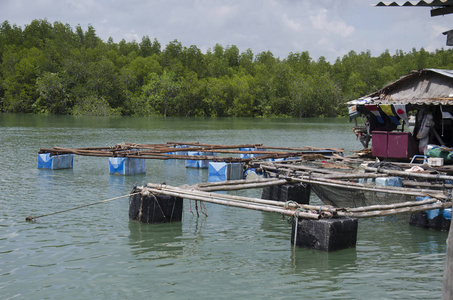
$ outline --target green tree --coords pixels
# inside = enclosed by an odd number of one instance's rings
[[[211,77],[220,77],[224,76],[228,74],[228,63],[224,55],[224,48],[220,44],[216,44],[213,52],[209,49],[206,54],[204,58],[204,63],[206,67],[207,73],[206,71],[206,76]]]
[[[152,74],[148,80],[148,82],[143,88],[143,96],[147,105],[147,111],[152,114],[156,114],[164,116],[176,116],[180,108],[179,98],[180,94],[181,84],[174,73],[164,72],[162,75]]]
[[[253,78],[251,75],[245,75],[243,76],[235,75],[230,78],[229,83],[229,87],[233,104],[232,109],[233,110],[228,112],[228,115],[238,117],[252,117],[255,109],[255,97],[252,92]]]
[[[294,71],[295,72],[303,74],[307,74],[307,75],[312,73],[311,66],[312,68],[312,60],[310,56],[308,51],[305,51],[301,53],[290,53],[287,58],[286,61],[289,65]]]
[[[152,55],[152,43],[149,37],[150,36],[144,36],[142,39],[141,43],[139,44],[140,48],[140,54],[142,57],[146,57]]]
[[[133,55],[135,58],[140,52],[140,48],[134,39],[132,42],[127,42],[125,41],[127,40],[123,39],[119,42],[118,46],[118,50],[120,55],[127,56]]]
[[[72,104],[68,96],[66,89],[66,85],[63,78],[62,78],[56,73],[45,72],[42,76],[38,78],[36,82],[36,86],[40,96],[35,104],[35,111],[37,110],[43,112],[54,114],[66,114],[70,113],[72,108]]]
[[[87,67],[87,77],[86,86],[89,91],[89,94],[100,99],[105,99],[109,105],[113,108],[117,108],[121,105],[121,100],[119,92],[117,76],[115,72],[113,63],[108,60],[104,58],[98,61],[90,62]]]
[[[250,48],[240,54],[239,59],[239,66],[246,70],[248,74],[254,75],[254,66],[253,62],[254,58],[254,55],[251,49]]]
[[[23,44],[26,48],[30,48],[35,47],[40,49],[44,47],[46,40],[53,39],[52,32],[53,32],[52,28],[52,24],[46,20],[33,20],[30,24],[25,26],[23,33],[23,37],[24,41]]]
[[[119,73],[119,86],[123,93],[125,97],[130,100],[131,98],[136,96],[140,93],[142,88],[148,80],[154,74],[162,74],[162,68],[158,62],[154,58],[154,56],[146,58],[139,56],[130,63],[122,68]],[[128,105],[126,105],[127,112],[129,110]]]
[[[202,80],[200,81],[196,73],[192,71],[187,72],[181,82],[181,88],[179,101],[181,102],[179,115],[184,116],[206,116],[207,110],[204,106],[202,101],[206,94],[206,86]]]
[[[84,34],[83,42],[86,48],[94,48],[103,42],[102,41],[102,40],[96,36],[95,30],[93,26],[89,25],[85,33]]]
[[[237,46],[233,45],[229,46],[227,46],[224,52],[224,55],[229,67],[236,69],[239,65],[239,50]]]
[[[206,71],[204,66],[203,55],[200,49],[198,48],[194,45],[193,45],[188,48],[184,47],[183,52],[182,50],[181,58],[184,66],[188,72],[189,75],[192,71],[193,72],[200,75],[201,76],[205,75]]]
[[[5,93],[3,103],[5,111],[10,112],[33,112],[33,103],[38,99],[39,95],[35,87],[36,80],[40,75],[45,57],[42,51],[36,48],[24,49],[16,52],[17,49],[13,47],[4,54],[4,59],[2,65]]]
[[[291,116],[302,118],[303,117],[310,117],[315,116],[315,112],[316,106],[314,96],[314,86],[312,77],[309,75],[297,74],[289,84],[289,93],[292,100],[291,103]]]

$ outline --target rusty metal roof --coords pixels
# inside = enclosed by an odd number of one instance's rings
[[[435,7],[452,6],[453,4],[453,0],[435,0],[433,1],[412,1],[398,2],[392,1],[394,2],[385,2],[381,1],[373,6],[418,6],[431,7]]]
[[[431,7],[431,17],[449,14],[453,13],[453,0],[434,0],[432,1],[416,1],[394,2],[396,1],[390,2],[380,2],[373,6],[398,7]]]
[[[387,85],[379,90],[366,96],[350,101],[345,104],[349,105],[372,104],[399,104],[430,105],[453,105],[453,70],[437,69],[423,69],[418,71],[414,71],[407,75],[402,77],[396,81]]]

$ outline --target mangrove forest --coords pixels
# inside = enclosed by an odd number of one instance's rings
[[[236,45],[215,45],[204,53],[195,45],[185,46],[176,39],[164,46],[156,39],[145,36],[139,41],[114,41],[110,37],[106,42],[99,38],[91,25],[84,29],[79,25],[73,29],[70,25],[59,22],[50,23],[46,20],[35,20],[22,28],[5,21],[0,25],[0,112],[51,114],[97,115],[168,116],[231,117],[334,117],[348,114],[344,102],[370,93],[412,71],[424,68],[453,69],[453,52],[449,49],[441,49],[431,52],[413,49],[407,53],[399,50],[394,53],[386,51],[378,56],[372,56],[370,51],[358,53],[352,50],[332,63],[321,57],[316,60],[312,59],[307,51],[290,53],[284,58],[276,57],[269,51],[254,54],[251,49],[240,50]]]

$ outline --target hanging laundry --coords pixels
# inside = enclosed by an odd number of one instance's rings
[[[398,118],[394,112],[393,113],[391,105],[387,104],[381,104],[383,105],[379,105],[380,109],[391,119],[391,121],[397,125],[400,125],[399,119]]]
[[[366,107],[370,112],[374,114],[378,120],[379,123],[384,123],[384,121],[378,109],[377,105],[365,105],[365,109]]]
[[[450,109],[448,108],[450,107],[443,107],[441,104],[440,106],[441,111],[442,115],[442,118],[445,119],[453,119],[453,116]]]
[[[453,115],[452,115],[450,107],[444,107],[441,105],[440,104],[440,108],[442,116],[442,131],[441,135],[444,136],[445,119],[453,119]]]
[[[405,121],[408,126],[409,126],[409,120],[406,113],[406,106],[403,104],[394,104],[393,106],[396,113],[399,117]]]

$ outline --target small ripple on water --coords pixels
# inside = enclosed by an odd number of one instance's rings
[[[8,178],[0,177],[0,251],[2,255],[0,291],[7,298],[65,299],[120,298],[215,298],[219,299],[310,298],[361,299],[365,294],[368,298],[383,299],[407,298],[414,299],[439,298],[446,234],[410,228],[406,222],[392,218],[378,218],[360,221],[357,248],[330,253],[294,248],[290,244],[291,227],[277,215],[210,205],[206,205],[209,217],[198,218],[190,213],[187,200],[183,223],[146,225],[127,221],[128,199],[40,219],[35,223],[25,223],[24,218],[29,215],[39,215],[126,194],[135,183],[171,181],[175,185],[198,181],[206,177],[202,170],[186,171],[183,164],[166,165],[159,162],[147,163],[147,175],[127,178],[108,176],[105,160],[77,157],[74,170],[45,171],[36,169],[36,150],[44,146],[59,145],[74,147],[110,145],[134,137],[137,142],[164,142],[170,139],[198,139],[239,144],[250,141],[251,136],[267,145],[294,145],[327,146],[319,137],[320,132],[330,141],[339,141],[337,147],[349,148],[354,141],[350,138],[350,124],[325,120],[317,122],[306,120],[253,120],[236,122],[220,120],[131,118],[101,119],[88,118],[55,120],[51,117],[27,116],[18,118],[17,123],[2,128],[2,145],[6,150],[2,159],[3,166],[12,172]],[[33,125],[24,125],[39,120]]]

